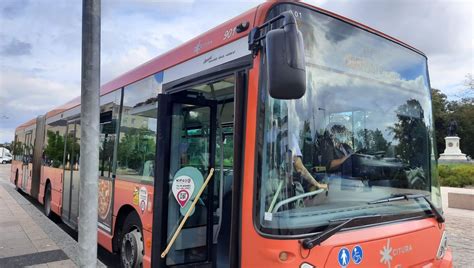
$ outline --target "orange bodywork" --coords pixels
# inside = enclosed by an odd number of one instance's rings
[[[11,173],[10,180],[15,186],[19,187],[22,183],[23,174],[22,167],[22,161],[14,160],[12,160],[11,167]]]
[[[63,187],[62,181],[63,175],[63,169],[43,166],[41,168],[41,173],[40,188],[38,196],[38,201],[43,204],[46,183],[49,182],[51,186],[51,210],[58,215],[62,215],[61,214]]]
[[[153,186],[145,184],[139,184],[139,183],[122,180],[118,177],[115,181],[114,209],[113,218],[114,226],[119,211],[122,207],[127,205],[132,206],[140,217],[142,223],[145,254],[144,259],[144,267],[149,266],[151,261],[151,238],[153,214]],[[147,188],[147,202],[146,206],[142,209],[139,203],[134,200],[134,193],[143,187]]]
[[[260,234],[254,224],[254,177],[256,168],[255,164],[258,94],[260,71],[260,54],[253,60],[253,67],[249,70],[245,125],[243,182],[242,186],[240,263],[242,267],[299,267],[304,263],[318,267],[340,267],[338,260],[339,250],[344,247],[350,251],[358,244],[363,250],[364,257],[360,264],[351,263],[346,267],[354,267],[359,265],[363,267],[452,267],[452,257],[449,250],[440,261],[435,258],[444,228],[444,224],[439,224],[433,218],[402,222],[342,232],[335,235],[310,251],[302,249],[297,239],[271,239]],[[193,39],[179,47],[144,64],[102,86],[101,95],[114,91],[143,78],[171,67],[246,36],[253,27],[264,23],[266,15],[275,2],[267,2]],[[116,220],[122,208],[131,207],[137,212],[142,222],[145,255],[144,260],[144,267],[151,267],[153,211],[153,196],[154,190],[152,185],[128,181],[117,176],[114,182],[112,225],[111,233],[98,229],[98,243],[111,252],[113,248],[112,243]],[[63,180],[63,169],[42,166],[41,172],[40,191],[38,197],[39,202],[43,203],[45,186],[48,180],[51,184],[52,196],[51,208],[56,214],[61,215]],[[46,119],[80,105],[80,98],[77,98],[47,113]],[[250,27],[242,33],[238,33],[223,41],[224,32],[245,21],[249,21]],[[11,167],[11,182],[15,184],[16,172],[18,172],[17,186],[22,185],[22,161],[13,161]],[[147,191],[147,202],[144,208],[133,198],[138,189],[145,187]],[[325,12],[394,41],[401,43],[397,40],[367,27],[326,11]],[[201,41],[211,44],[196,53],[193,48]],[[383,248],[390,249],[389,260],[382,259]],[[17,132],[35,123],[33,119],[17,128]]]

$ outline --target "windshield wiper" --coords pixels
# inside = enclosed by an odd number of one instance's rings
[[[330,222],[338,222],[342,221],[343,222],[332,228],[329,228],[321,233],[314,237],[303,239],[301,243],[304,249],[311,249],[317,245],[320,245],[324,241],[328,239],[332,236],[338,232],[343,228],[356,221],[367,221],[371,222],[375,219],[379,219],[383,216],[377,214],[375,215],[361,216],[349,218],[345,218],[333,220]]]
[[[445,222],[445,219],[441,212],[438,209],[427,196],[428,195],[422,194],[392,194],[390,197],[379,199],[372,201],[368,202],[368,204],[377,204],[391,202],[405,200],[416,200],[418,203],[420,199],[421,199],[425,200],[429,205],[431,211],[438,222],[441,223]]]

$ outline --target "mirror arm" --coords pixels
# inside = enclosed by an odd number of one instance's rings
[[[261,40],[262,40],[266,37],[266,33],[262,35],[261,30],[275,22],[281,19],[284,19],[284,25],[280,28],[282,28],[287,24],[294,23],[295,19],[290,11],[287,11],[283,12],[279,15],[271,19],[259,26],[255,27],[250,31],[249,36],[248,44],[249,46],[249,50],[252,51],[252,55],[254,58],[257,56],[258,52],[262,47],[262,45]]]

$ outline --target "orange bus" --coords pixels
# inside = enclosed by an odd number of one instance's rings
[[[447,244],[435,155],[432,108],[426,55],[417,49],[362,24],[304,3],[279,1],[264,3],[103,85],[100,91],[100,139],[98,241],[107,250],[118,253],[123,267],[310,267],[452,267],[452,256]],[[44,205],[44,213],[49,216],[55,214],[73,228],[77,228],[80,163],[80,97],[65,104],[16,128],[11,182]],[[212,167],[215,171],[206,188],[203,183]],[[182,229],[177,227],[189,211],[189,216]]]

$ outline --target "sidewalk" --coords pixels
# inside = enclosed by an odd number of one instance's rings
[[[40,210],[22,195],[14,189],[13,185],[8,181],[9,169],[5,165],[1,165],[0,172],[0,267],[77,267],[78,259],[78,246],[77,242],[53,222],[42,214]],[[97,267],[106,267],[98,261]]]
[[[441,191],[444,214],[446,218],[446,227],[448,238],[448,244],[451,248],[453,252],[454,267],[471,267],[474,262],[474,250],[473,246],[474,236],[474,211],[470,210],[451,208],[448,207],[448,192],[465,191],[474,191],[471,189],[454,189],[447,187],[441,187]]]
[[[23,207],[27,205],[31,206],[27,200],[22,197],[19,193],[11,193],[3,181],[0,184],[0,267],[22,267],[26,266],[41,267],[75,267],[75,265],[64,252],[58,246],[44,231],[38,224],[38,220],[33,219],[25,210]]]

